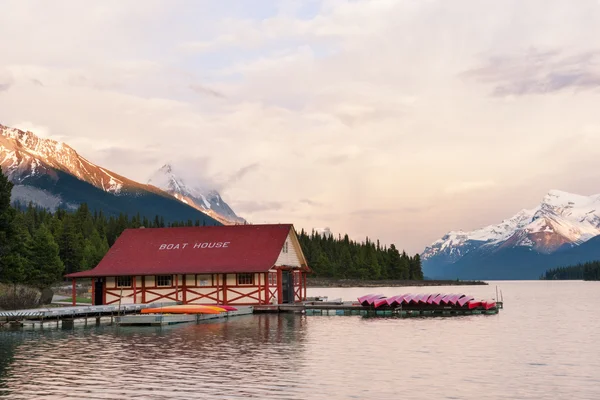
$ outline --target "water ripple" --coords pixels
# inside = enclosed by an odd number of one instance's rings
[[[351,316],[254,315],[221,322],[154,328],[136,328],[107,326],[36,331],[0,331],[0,397],[15,399],[395,399],[600,399],[600,321],[592,317],[595,304],[600,303],[600,286],[582,282],[559,283],[502,283],[506,297],[511,299],[499,315],[443,318],[365,318]],[[348,299],[364,294],[364,290],[346,289],[329,295]],[[553,298],[586,298],[575,307],[567,302],[556,304]],[[393,295],[398,289],[382,288],[376,291]]]

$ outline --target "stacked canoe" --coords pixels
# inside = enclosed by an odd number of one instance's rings
[[[369,294],[358,298],[359,303],[364,307],[379,309],[395,309],[400,307],[404,308],[427,309],[455,309],[472,310],[476,309],[485,310],[496,309],[496,302],[492,300],[475,300],[474,297],[459,293],[448,294],[440,293],[418,294],[407,293],[389,297],[379,294]]]
[[[225,305],[207,305],[188,304],[184,305],[177,305],[146,308],[141,310],[141,314],[216,314],[225,313],[229,311],[237,311],[237,308]]]

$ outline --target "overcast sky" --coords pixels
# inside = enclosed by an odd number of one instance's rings
[[[450,230],[472,229],[510,217],[522,208],[534,207],[548,190],[555,188],[587,195],[600,193],[600,2],[596,0],[504,0],[246,1],[52,1],[0,0],[0,123],[66,142],[92,161],[135,180],[146,182],[151,173],[169,160],[195,182],[217,188],[236,212],[254,223],[293,222],[297,228],[327,227],[361,241],[367,236],[415,253]]]

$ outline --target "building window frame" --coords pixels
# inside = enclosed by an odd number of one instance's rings
[[[132,287],[132,276],[118,276],[116,277],[115,278],[115,286],[118,288],[128,288]]]
[[[212,278],[212,274],[197,274],[196,277],[196,286],[201,287],[206,287],[213,286]]]
[[[283,248],[283,253],[288,253],[288,243],[287,239],[284,243]]]
[[[241,286],[245,286],[254,285],[254,273],[239,273],[237,274],[236,275],[237,285]]]
[[[268,282],[269,286],[276,286],[277,284],[277,273],[269,272],[268,275]]]
[[[155,286],[158,287],[171,287],[173,284],[173,275],[156,275],[155,278]]]

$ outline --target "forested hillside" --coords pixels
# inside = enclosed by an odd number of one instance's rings
[[[419,280],[423,279],[420,256],[417,254],[411,257],[404,252],[400,253],[393,244],[388,247],[380,245],[379,241],[374,242],[367,238],[362,242],[351,241],[348,236],[334,238],[330,236],[323,236],[313,232],[309,235],[303,229],[298,235],[304,253],[310,266],[314,272],[314,276],[325,277],[376,280],[380,279]]]
[[[82,204],[75,212],[69,212],[60,209],[53,213],[33,206],[10,205],[10,195],[12,184],[0,173],[0,283],[23,283],[41,288],[47,287],[61,280],[64,274],[89,269],[95,267],[125,228],[156,227],[199,226],[203,224],[200,220],[166,224],[161,216],[150,219],[144,217],[122,214],[117,217],[90,210],[86,204]],[[363,244],[349,240],[347,235],[342,238],[324,237],[314,233],[308,235],[302,230],[298,235],[309,265],[313,269],[315,276],[341,278],[368,279],[423,279],[419,255],[412,257],[400,252],[392,245],[388,248],[367,239]]]
[[[595,280],[600,280],[600,261],[595,261],[576,265],[551,269],[547,271],[542,277],[543,280],[586,280],[590,281]]]

